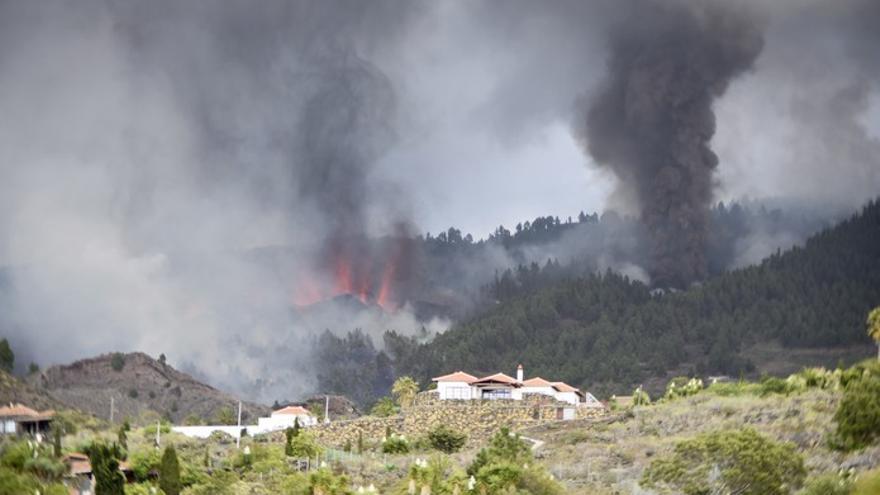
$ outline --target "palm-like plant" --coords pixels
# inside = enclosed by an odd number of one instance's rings
[[[880,360],[880,306],[878,306],[869,313],[867,320],[867,334],[878,344],[878,360]]]
[[[392,386],[392,393],[395,397],[399,405],[403,408],[409,408],[414,402],[416,394],[419,392],[419,385],[414,379],[408,376],[404,376],[397,379]]]

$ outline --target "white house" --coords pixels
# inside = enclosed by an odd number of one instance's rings
[[[200,426],[173,426],[172,431],[194,438],[207,438],[216,430],[230,435],[237,438],[241,432],[245,432],[249,435],[262,434],[282,430],[294,426],[295,422],[299,421],[300,426],[307,427],[317,424],[317,419],[306,409],[300,406],[289,406],[272,412],[269,417],[259,417],[257,425],[230,426],[226,425]]]
[[[316,419],[306,408],[299,406],[289,406],[272,412],[269,418],[265,417],[258,418],[258,429],[262,431],[273,431],[285,429],[289,427],[293,427],[295,422],[299,421],[300,426],[312,426],[318,423]]]
[[[465,400],[477,398],[473,396],[473,389],[472,384],[478,380],[477,377],[461,371],[458,371],[453,373],[439,377],[433,378],[432,381],[437,383],[437,391],[441,400],[456,399],[465,399]]]
[[[437,385],[438,397],[442,400],[449,400],[453,399],[462,400],[480,399],[497,400],[521,400],[529,394],[539,394],[551,397],[558,401],[578,406],[597,407],[602,407],[601,403],[593,396],[563,382],[556,381],[552,382],[539,377],[524,379],[524,371],[521,364],[517,368],[516,379],[503,373],[498,373],[481,378],[459,371],[432,379]]]

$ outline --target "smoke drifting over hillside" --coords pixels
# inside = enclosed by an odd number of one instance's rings
[[[316,333],[362,327],[367,333],[441,331],[449,322],[429,317],[469,299],[494,272],[518,262],[578,256],[643,279],[646,267],[659,285],[683,285],[702,276],[705,209],[709,202],[743,196],[778,196],[855,207],[879,190],[878,4],[869,0],[758,2],[613,0],[511,1],[280,0],[203,2],[102,0],[0,2],[0,279],[0,335],[9,336],[21,365],[64,362],[117,349],[161,354],[223,388],[266,402],[307,393],[315,382],[308,349]],[[513,254],[495,244],[453,262],[429,252],[414,236],[455,226],[477,235],[540,215],[575,216],[580,209],[640,214],[655,243],[652,263],[628,227],[585,227],[548,246],[521,244]],[[798,241],[777,226],[736,249],[738,264],[753,261],[780,244]],[[350,313],[323,304],[340,295]],[[622,232],[607,242],[592,233]]]
[[[583,136],[589,152],[598,164],[609,167],[618,178],[625,195],[636,203],[652,243],[651,275],[655,285],[682,288],[707,276],[706,245],[709,210],[713,201],[713,175],[719,160],[708,144],[715,133],[714,101],[725,93],[731,80],[751,67],[763,45],[760,29],[744,14],[721,7],[691,8],[675,3],[641,2],[625,22],[611,29],[609,74],[603,88],[593,98],[583,119]]]

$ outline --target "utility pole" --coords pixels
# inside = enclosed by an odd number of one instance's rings
[[[161,436],[161,420],[157,420],[156,441],[156,448],[158,449],[160,448]]]
[[[114,398],[115,397],[111,396],[110,409],[110,423],[113,424],[114,420]]]
[[[236,439],[237,437],[237,442],[236,444],[237,448],[240,448],[241,430],[241,424],[242,406],[241,401],[239,401],[238,406],[238,419],[237,424],[238,426]]]
[[[325,410],[324,423],[326,424],[330,422],[329,415],[329,396],[325,395]]]

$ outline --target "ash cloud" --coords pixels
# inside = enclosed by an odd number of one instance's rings
[[[309,355],[312,334],[348,322],[372,332],[421,326],[405,296],[424,293],[438,306],[467,300],[498,271],[528,261],[595,259],[599,270],[610,267],[644,279],[643,267],[662,284],[685,283],[703,271],[699,249],[705,200],[789,195],[855,205],[880,190],[876,143],[880,121],[869,120],[877,101],[877,5],[870,0],[757,2],[531,1],[444,2],[324,0],[191,2],[102,0],[33,2],[23,0],[0,3],[0,288],[0,333],[9,336],[23,365],[32,359],[44,366],[114,350],[142,350],[198,372],[212,383],[255,399],[293,398],[312,387],[314,376]],[[671,26],[683,29],[672,41],[691,39],[707,43],[670,54],[672,64],[689,55],[709,67],[682,86],[674,77],[656,79],[664,85],[644,94],[658,96],[656,111],[679,95],[693,120],[670,128],[693,140],[660,151],[678,175],[684,163],[696,168],[691,201],[668,201],[681,224],[646,215],[662,234],[685,232],[674,246],[694,263],[665,283],[650,259],[668,261],[663,248],[647,257],[635,228],[625,221],[618,240],[605,242],[599,225],[577,230],[551,246],[526,246],[514,254],[492,245],[449,267],[441,256],[421,261],[412,234],[452,225],[477,234],[497,225],[548,214],[568,215],[615,206],[637,212],[646,204],[608,195],[613,170],[625,184],[635,184],[619,165],[596,168],[567,130],[574,118],[586,139],[587,108],[573,104],[579,96],[603,90],[606,57],[623,61],[603,39],[642,40]],[[391,316],[357,312],[327,320],[321,311],[306,316],[295,307],[301,288],[313,285],[317,300],[337,292],[339,260],[348,260],[351,287],[365,292],[368,306],[379,300],[388,277],[404,307]],[[717,17],[721,4],[738,15],[743,4],[760,14],[766,46],[752,65],[745,46],[729,46],[740,33],[739,15]],[[743,264],[780,244],[798,241],[773,226],[734,246]],[[601,143],[615,158],[633,136],[612,132],[623,144]],[[439,318],[426,326],[437,331],[449,323]],[[716,150],[722,164],[713,172],[711,149]],[[700,30],[720,22],[715,38]],[[718,122],[714,136],[709,111],[715,108]],[[711,59],[713,52],[741,59]],[[651,17],[632,25],[633,16]]]
[[[3,270],[2,333],[9,336],[22,364],[32,360],[45,366],[113,350],[165,353],[170,361],[209,378],[209,382],[261,401],[300,395],[314,386],[309,360],[310,335],[339,321],[305,321],[291,308],[296,289],[308,278],[330,277],[322,263],[335,248],[360,256],[360,239],[395,231],[409,222],[399,197],[388,201],[373,192],[383,184],[371,169],[393,141],[396,115],[395,87],[371,59],[397,39],[419,7],[405,2],[283,1],[214,3],[94,1],[58,2],[6,2],[0,8],[1,108],[8,119],[0,127],[0,142],[4,146],[0,251]],[[409,332],[421,328],[405,308],[391,317],[362,315],[357,325]],[[285,246],[278,260],[267,261],[262,249]],[[406,248],[388,250],[396,257],[406,257]]]
[[[588,151],[600,166],[609,167],[620,180],[623,192],[634,200],[649,234],[652,251],[650,269],[654,286],[682,288],[707,276],[706,243],[709,214],[713,199],[713,175],[719,160],[709,145],[715,131],[714,101],[723,95],[734,78],[751,68],[763,45],[761,30],[744,14],[718,6],[700,8],[677,3],[643,2],[631,12],[627,20],[611,30],[609,45],[608,78],[581,117],[581,135]]]

